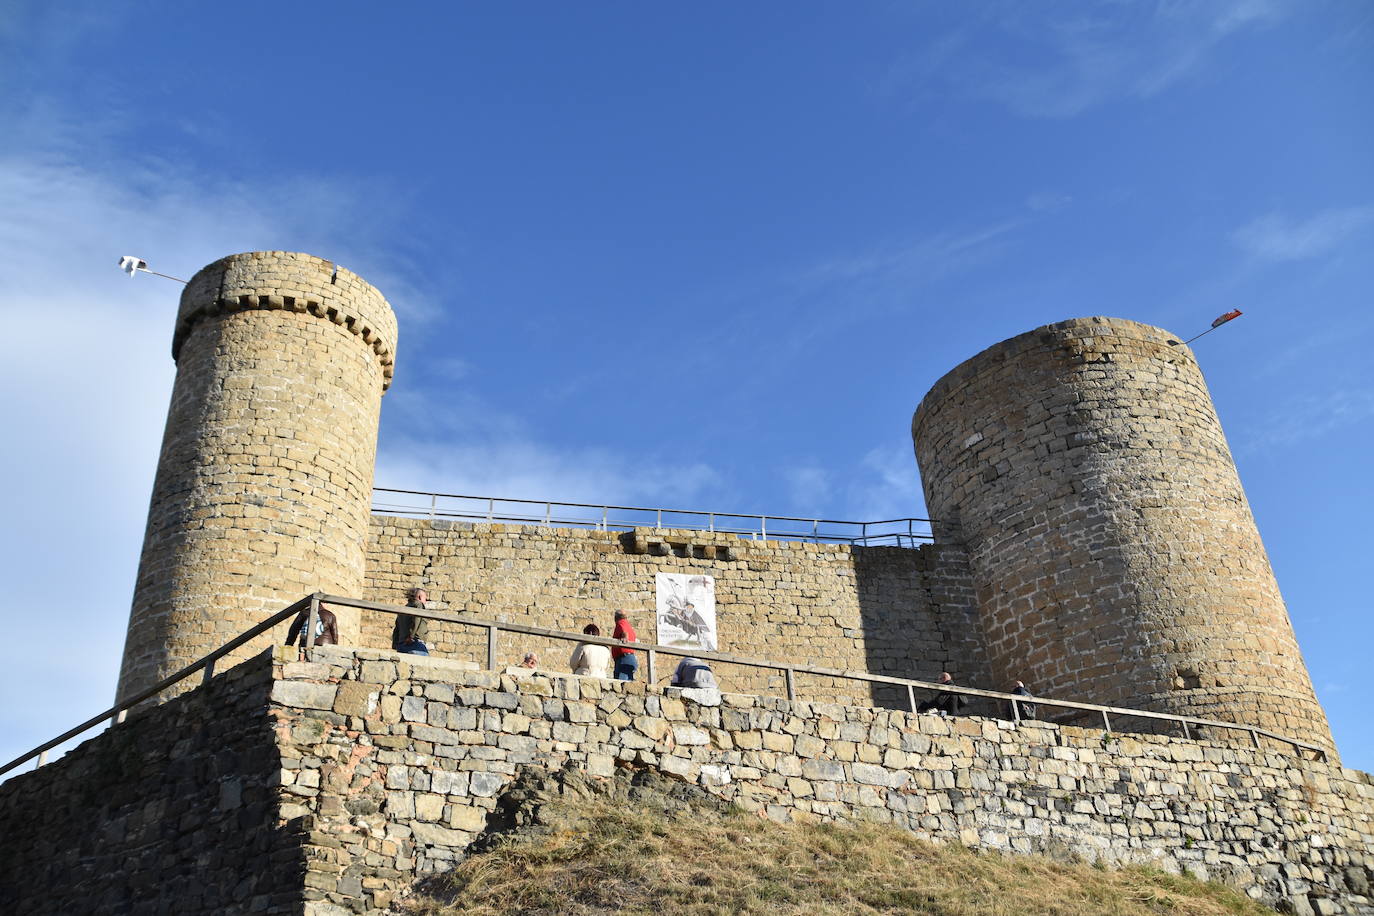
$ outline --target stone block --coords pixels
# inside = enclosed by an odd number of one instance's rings
[[[271,702],[281,705],[296,708],[322,710],[333,710],[336,691],[336,685],[307,682],[278,680],[273,683],[271,691]]]

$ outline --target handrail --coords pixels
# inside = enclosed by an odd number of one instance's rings
[[[865,521],[694,510],[506,498],[375,487],[372,493],[427,497],[426,505],[389,505],[374,500],[373,511],[382,514],[430,518],[463,519],[486,522],[511,522],[550,526],[581,527],[604,531],[642,528],[698,530],[758,538],[844,543],[862,545],[892,541],[901,546],[932,541],[931,519],[905,518]],[[439,499],[473,501],[476,506],[441,508]],[[772,522],[805,523],[805,530],[781,530]],[[588,509],[597,511],[588,515],[556,514],[554,509]],[[620,513],[645,513],[653,518],[637,519],[611,517],[612,511]],[[717,522],[723,519],[755,520],[758,524],[725,526]],[[850,527],[858,532],[846,533],[821,530],[822,525]],[[528,511],[498,510],[500,504],[535,507]],[[664,524],[664,515],[696,517],[700,521],[692,522],[679,518]],[[868,533],[879,526],[901,526],[904,530]]]
[[[298,613],[302,608],[310,606],[312,596],[307,596],[261,622],[205,656],[153,685],[117,703],[112,707],[0,767],[0,776],[36,756],[45,755],[48,750],[107,719],[122,721],[123,714],[138,704],[200,670],[204,669],[206,682],[212,676],[215,661],[257,636]]]
[[[1258,749],[1260,736],[1314,753],[1324,762],[1330,759],[1324,748],[1261,727],[1181,715],[1016,694],[883,675],[766,660],[706,650],[640,642],[630,642],[586,634],[459,615],[432,609],[387,604],[316,592],[298,600],[188,666],[0,767],[1,776],[37,756],[42,767],[47,751],[107,719],[121,723],[127,710],[202,669],[205,683],[213,676],[214,662],[259,635],[306,609],[309,613],[306,626],[302,628],[302,649],[312,649],[320,605],[324,603],[478,627],[487,629],[487,667],[494,670],[498,633],[504,631],[560,640],[624,648],[646,652],[648,682],[655,682],[655,654],[689,657],[785,672],[787,700],[796,701],[795,678],[798,673],[906,687],[911,711],[916,713],[915,690],[919,689],[999,700],[1009,704],[1016,722],[1022,721],[1021,706],[1026,704],[1094,712],[1102,717],[1105,733],[1112,732],[1110,716],[1142,718],[1180,723],[1187,739],[1189,725],[1247,732]]]
[[[319,602],[419,617],[488,629],[488,668],[494,667],[493,634],[505,631],[580,643],[586,643],[644,651],[648,657],[648,678],[653,681],[653,653],[709,659],[724,663],[782,671],[787,674],[789,700],[795,700],[794,677],[798,673],[907,687],[915,711],[914,688],[999,700],[1009,703],[1017,720],[1021,719],[1020,706],[1029,704],[1093,712],[1103,716],[1104,731],[1111,732],[1110,715],[1175,722],[1184,726],[1186,737],[1188,725],[1247,732],[1257,748],[1260,736],[1314,752],[1323,760],[1330,759],[1324,748],[1261,727],[1190,716],[1056,699],[1039,696],[1027,696],[962,686],[814,666],[772,661],[706,650],[650,643],[625,641],[528,625],[457,615],[436,610],[399,606],[329,595],[319,595]]]

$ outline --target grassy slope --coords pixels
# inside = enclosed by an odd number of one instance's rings
[[[509,841],[471,858],[410,903],[413,912],[433,916],[500,913],[560,914],[659,913],[684,914],[751,913],[863,914],[914,913],[948,916],[1076,916],[1080,914],[1210,916],[1214,914],[1273,914],[1230,889],[1139,868],[1112,871],[1030,857],[975,853],[959,846],[933,846],[897,829],[873,826],[779,825],[744,814],[694,809],[672,814],[604,798],[563,802],[565,817],[541,836]]]

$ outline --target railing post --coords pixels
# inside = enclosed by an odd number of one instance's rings
[[[120,710],[115,717],[115,724],[122,724],[126,720],[128,712],[127,708]]]
[[[600,530],[604,532],[608,530],[608,507],[603,506],[603,511]]]
[[[1016,699],[1012,699],[1010,703],[1013,716],[1013,721],[1018,724],[1021,722],[1021,717],[1019,707],[1019,703]]]
[[[545,526],[549,525],[551,517],[551,503],[546,501],[546,511],[544,519],[544,524]]]
[[[911,713],[917,713],[917,704],[913,685],[907,684],[906,686]]]
[[[656,682],[656,658],[655,651],[651,649],[647,651],[647,683],[652,684]]]
[[[499,627],[490,624],[487,628],[487,670],[496,670],[497,648]]]
[[[311,594],[307,624],[307,632],[301,642],[302,648],[307,651],[314,648],[319,617],[320,601],[320,592]]]
[[[1249,730],[1255,748],[1258,749],[1262,748],[1258,731],[1253,728]]]
[[[1101,714],[1103,720],[1104,728],[1106,732],[1111,732],[1111,727],[1110,720],[1106,711],[1104,709]]]
[[[429,516],[432,520],[436,517],[437,503],[437,493],[431,493],[431,503]]]
[[[790,701],[795,701],[795,678],[794,671],[790,666],[784,670],[785,672],[787,699]]]
[[[819,520],[813,518],[813,543],[818,543],[818,530]]]
[[[489,498],[488,501],[487,523],[489,524],[493,522],[494,516],[494,498]]]
[[[44,751],[39,754],[35,768],[36,769],[46,764],[48,755],[48,751]]]
[[[656,529],[662,529],[662,509],[658,508],[656,511]]]
[[[766,530],[766,516],[760,516],[760,527],[761,539],[765,540],[767,539]]]
[[[709,526],[708,528],[709,532],[714,533],[714,513],[710,513],[708,517],[709,521]]]
[[[212,659],[206,663],[203,673],[202,686],[208,685],[213,677],[214,669],[214,660]]]

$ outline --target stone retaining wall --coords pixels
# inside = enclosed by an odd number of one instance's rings
[[[459,862],[521,767],[573,765],[601,778],[621,767],[653,768],[777,820],[870,820],[894,824],[924,837],[1010,852],[1072,854],[1108,864],[1142,862],[1234,883],[1254,897],[1298,913],[1374,913],[1374,785],[1366,774],[1282,753],[1152,736],[1105,736],[1101,731],[973,717],[951,719],[879,709],[668,689],[538,672],[517,675],[472,670],[463,662],[323,646],[299,662],[294,650],[278,649],[217,677],[212,685],[135,716],[53,764],[0,785],[0,897],[24,912],[283,912],[330,916],[383,911],[420,879]]]
[[[0,911],[31,916],[42,914],[186,914],[240,912],[301,913],[301,884],[304,866],[301,838],[279,823],[281,755],[266,708],[273,672],[271,655],[262,654],[216,677],[210,684],[138,713],[38,770],[9,777],[0,789]]]

